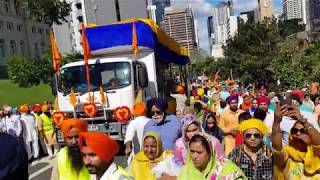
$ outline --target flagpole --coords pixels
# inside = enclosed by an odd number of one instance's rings
[[[88,99],[89,102],[93,102],[93,100],[91,96],[90,78],[90,74],[88,60],[89,59],[91,55],[90,52],[89,47],[85,33],[85,27],[83,23],[82,26],[82,42],[83,50],[84,60],[86,71],[86,75],[88,91],[89,98]]]

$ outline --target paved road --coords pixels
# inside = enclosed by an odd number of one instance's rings
[[[53,163],[56,159],[57,158],[51,159],[47,157],[46,157],[34,162],[32,162],[29,166],[29,179],[32,180],[50,180],[51,176],[52,169]],[[118,156],[115,158],[115,162],[123,167],[127,167],[126,166],[127,161],[125,156]]]

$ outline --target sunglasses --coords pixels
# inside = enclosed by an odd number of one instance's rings
[[[250,139],[253,135],[255,139],[261,139],[262,137],[262,135],[257,133],[253,134],[252,134],[246,133],[248,134],[244,134],[244,136],[246,139]]]
[[[160,111],[151,111],[151,114],[154,115],[162,115],[164,113]]]
[[[306,134],[307,133],[305,129],[303,128],[300,129],[296,128],[292,128],[290,132],[292,133],[290,134],[297,134],[299,132],[302,134]]]

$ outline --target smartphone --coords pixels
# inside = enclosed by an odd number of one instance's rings
[[[288,95],[284,96],[281,100],[280,98],[280,105],[283,106],[284,105],[291,106],[292,102],[292,99],[290,95]],[[290,108],[287,109],[290,110]]]

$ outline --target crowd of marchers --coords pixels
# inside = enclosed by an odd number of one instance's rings
[[[63,120],[59,125],[65,141],[66,146],[58,148],[53,122],[51,118],[51,108],[47,105],[35,105],[31,107],[26,104],[16,109],[6,106],[2,107],[0,126],[0,146],[7,147],[0,157],[0,179],[27,179],[27,160],[39,157],[39,151],[46,151],[51,157],[55,157],[51,180],[65,179],[128,180],[134,179],[141,180],[151,179],[169,180],[174,179],[191,180],[222,180],[245,179],[253,180],[292,179],[320,179],[320,102],[319,91],[311,92],[307,90],[290,90],[279,93],[269,92],[264,85],[256,89],[244,90],[232,82],[225,85],[210,85],[205,83],[188,87],[179,86],[167,97],[156,98],[136,103],[132,110],[133,117],[128,125],[124,143],[127,160],[127,167],[122,167],[113,161],[120,149],[119,143],[103,132],[87,132],[89,123],[80,119],[73,119]],[[189,96],[185,94],[186,89],[191,92]]]

